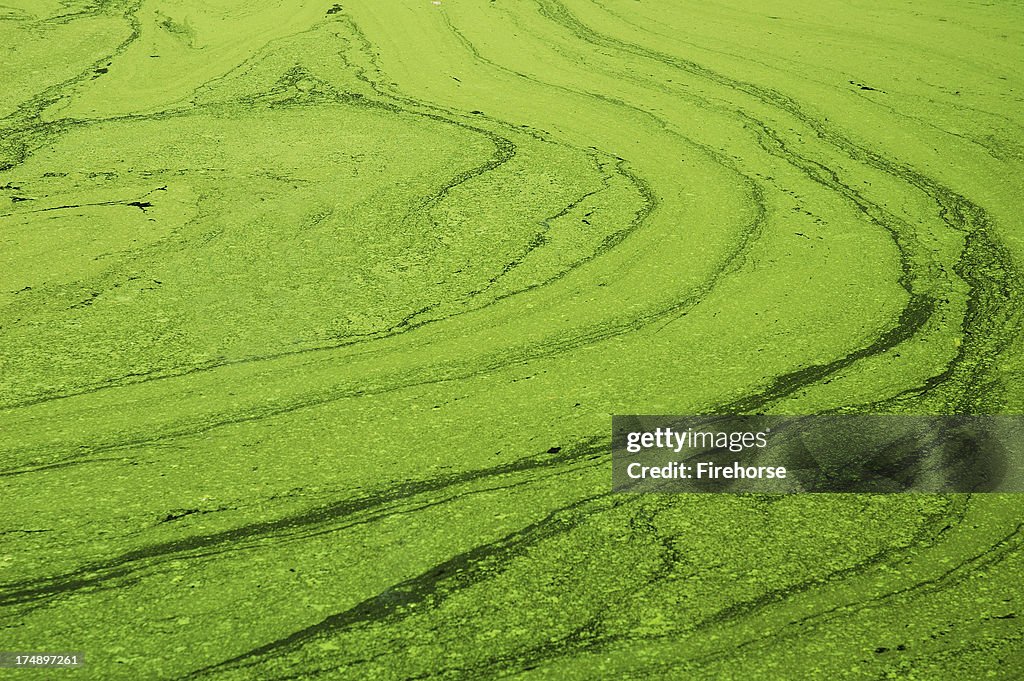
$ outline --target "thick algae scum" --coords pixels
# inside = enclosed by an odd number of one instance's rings
[[[1012,495],[612,495],[607,444],[611,414],[739,412],[1023,413],[1021,340],[1024,9],[1017,4],[578,0],[305,1],[5,0],[0,7],[3,70],[0,139],[0,651],[84,652],[78,679],[723,678],[1012,678],[1022,666],[1021,501]],[[2,670],[14,678],[53,678],[53,670]]]

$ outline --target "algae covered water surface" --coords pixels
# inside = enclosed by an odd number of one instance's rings
[[[1024,10],[1018,3],[599,0],[358,0],[336,4],[298,0],[0,0],[0,651],[83,652],[86,662],[76,670],[0,669],[3,678],[172,679],[340,679],[1017,678],[1024,667],[1022,505],[1017,495],[613,495],[608,444],[612,414],[776,413],[1022,414],[1021,326]]]

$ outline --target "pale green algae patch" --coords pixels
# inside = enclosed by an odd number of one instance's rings
[[[101,2],[5,3],[0,10],[6,55],[0,151],[0,425],[0,603],[5,649],[85,651],[83,678],[715,678],[959,678],[1020,667],[1020,503],[1014,496],[612,496],[606,443],[611,413],[883,411],[1019,413],[1020,340],[1021,12],[1014,5],[898,7],[886,5],[627,2],[446,0],[384,3]]]

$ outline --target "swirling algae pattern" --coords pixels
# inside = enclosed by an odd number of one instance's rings
[[[1021,346],[1024,9],[1018,3],[599,0],[353,0],[336,4],[298,0],[2,0],[3,84],[0,112],[0,518],[0,649],[84,651],[87,679],[764,678],[1017,678],[1022,668],[1022,506],[1015,495],[611,495],[608,418],[614,413],[1022,413]]]

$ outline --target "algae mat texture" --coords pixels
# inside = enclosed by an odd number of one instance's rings
[[[73,671],[0,669],[3,678],[162,679],[570,679],[1019,678],[1024,668],[1022,502],[1014,495],[611,495],[608,444],[611,413],[1022,413],[1024,242],[1020,213],[1024,172],[1024,8],[1019,3],[604,0],[288,0],[1,0],[0,22],[0,650],[85,652],[86,666]]]

